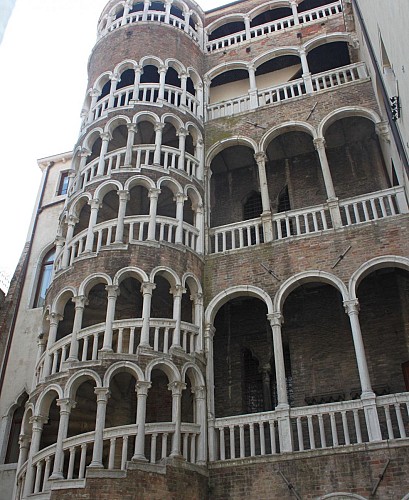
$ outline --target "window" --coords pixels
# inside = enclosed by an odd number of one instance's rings
[[[48,252],[44,258],[42,263],[36,291],[33,308],[41,307],[44,305],[46,293],[50,284],[51,280],[53,267],[55,256],[55,248],[54,248]]]
[[[68,190],[69,178],[68,172],[65,172],[61,173],[61,174],[57,192],[57,195],[66,195]]]

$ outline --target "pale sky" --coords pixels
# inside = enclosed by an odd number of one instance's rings
[[[107,0],[17,0],[0,47],[0,66],[1,70],[0,85],[0,143],[1,149],[0,182],[1,190],[0,203],[0,288],[2,279],[1,274],[12,275],[25,242],[41,176],[36,160],[45,157],[69,151],[73,148],[79,132],[81,107],[85,96],[87,81],[86,69],[88,57],[95,42],[97,21]],[[200,5],[206,10],[229,2],[218,0],[201,0]]]

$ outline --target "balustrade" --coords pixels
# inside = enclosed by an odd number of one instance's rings
[[[379,418],[380,422],[382,435],[383,439],[401,439],[409,437],[409,393],[401,393],[397,394],[376,397]]]

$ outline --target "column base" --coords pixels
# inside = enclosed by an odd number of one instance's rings
[[[64,480],[64,476],[62,472],[58,472],[60,473],[53,473],[48,479],[49,481],[60,480]]]
[[[100,350],[100,352],[104,352],[111,353],[113,352],[113,349],[109,347],[102,347]]]
[[[69,357],[65,360],[65,364],[66,363],[78,362],[79,360],[77,358],[73,357]]]
[[[143,455],[134,455],[131,460],[133,461],[131,462],[148,462],[147,458]]]
[[[88,468],[97,469],[104,469],[102,462],[92,461],[88,466]]]

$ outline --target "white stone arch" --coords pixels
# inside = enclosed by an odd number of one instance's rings
[[[350,499],[361,500],[366,500],[365,497],[355,494],[342,492],[338,492],[336,493],[331,493],[318,498],[320,499],[318,500],[325,500],[329,499],[336,500],[346,500]]]
[[[165,65],[163,60],[158,57],[150,55],[149,55],[142,57],[139,62],[139,66],[143,69],[144,67],[148,65],[152,65],[158,68],[159,69],[160,67]]]
[[[324,137],[325,134],[330,125],[331,125],[338,120],[349,117],[359,117],[366,118],[376,124],[380,123],[382,121],[380,116],[374,110],[367,108],[359,106],[344,106],[346,107],[339,108],[331,112],[324,117],[321,121],[318,127],[318,137]]]
[[[138,67],[138,63],[134,60],[130,59],[125,59],[127,60],[122,61],[115,66],[113,73],[118,75],[120,77],[123,72],[129,69],[133,69],[134,70]]]
[[[206,27],[206,32],[209,36],[216,29],[225,24],[227,24],[231,22],[244,22],[244,17],[245,19],[246,14],[242,13],[232,13],[223,16],[217,19],[211,23]]]
[[[161,185],[163,185],[167,187],[172,191],[174,195],[176,195],[180,193],[183,193],[183,188],[179,182],[169,176],[162,176],[157,182],[157,188],[160,189]]]
[[[197,293],[201,294],[203,292],[201,284],[199,280],[193,273],[189,272],[186,272],[182,277],[182,278],[181,282],[183,287],[186,287],[187,284],[193,293]],[[192,284],[193,286],[190,285]]]
[[[182,382],[186,382],[187,370],[191,370],[194,375],[194,385],[192,382],[192,389],[196,386],[205,386],[205,379],[199,368],[193,363],[192,362],[188,362],[183,365],[181,372],[181,378]]]
[[[125,279],[129,277],[134,277],[142,283],[150,281],[148,275],[142,269],[132,266],[128,266],[130,267],[123,268],[116,273],[113,280],[113,285],[118,285]]]
[[[181,284],[180,279],[176,272],[172,269],[170,267],[164,266],[158,266],[153,269],[150,274],[150,282],[154,284],[155,277],[158,273],[160,275],[168,281],[172,288],[173,287]]]
[[[301,46],[301,50],[303,48],[307,54],[312,50],[318,46],[333,42],[342,41],[352,45],[354,42],[351,34],[346,32],[336,32],[334,33],[330,33],[319,35],[313,38]]]
[[[198,190],[195,185],[189,184],[184,187],[183,192],[187,197],[191,200],[193,209],[197,208],[197,206],[202,204],[203,201],[201,196]]]
[[[208,325],[212,325],[215,317],[220,308],[229,301],[235,298],[244,296],[257,298],[261,300],[266,304],[268,313],[269,314],[273,313],[273,303],[269,294],[260,288],[252,285],[237,285],[224,290],[215,296],[208,305],[205,312],[205,323]]]
[[[199,74],[196,69],[190,66],[186,68],[186,71],[188,75],[191,79],[196,90],[199,84],[202,83],[202,80]]]
[[[83,193],[81,193],[72,203],[69,209],[68,215],[70,216],[79,217],[79,215],[82,209],[92,198],[91,194],[87,192]]]
[[[0,432],[3,439],[0,440],[0,463],[4,463],[8,447],[10,443],[10,432],[12,428],[14,413],[20,408],[24,409],[22,421],[23,420],[27,410],[27,406],[28,400],[25,404],[24,408],[23,408],[22,404],[26,395],[28,399],[28,397],[30,392],[26,387],[20,391],[18,396],[14,400],[13,402],[8,408],[2,419],[2,425],[0,428]],[[22,432],[23,426],[22,423],[20,431],[20,435],[25,433]]]
[[[271,10],[282,7],[286,7],[291,8],[291,4],[289,0],[271,0],[269,1],[264,3],[260,5],[255,7],[248,12],[248,16],[250,17],[250,20],[252,20],[260,14],[268,10]]]
[[[52,303],[51,310],[52,313],[61,314],[59,315],[63,316],[65,306],[69,300],[73,297],[77,296],[77,289],[72,286],[67,286],[62,289],[54,299]]]
[[[224,139],[215,143],[207,152],[206,165],[210,165],[215,156],[222,151],[230,147],[239,145],[246,146],[253,150],[255,154],[259,151],[257,143],[252,139],[247,137],[241,136],[235,136],[230,138]]]
[[[83,148],[85,148],[91,152],[92,151],[92,147],[96,140],[100,138],[101,134],[104,132],[102,128],[100,126],[89,131],[85,137],[83,141]]]
[[[283,47],[278,47],[265,52],[254,58],[250,64],[256,69],[261,65],[266,62],[275,58],[286,55],[292,55],[296,56],[300,58],[299,48],[291,46],[285,46]],[[301,64],[301,59],[300,62]]]
[[[184,128],[186,126],[185,125],[181,119],[176,115],[172,113],[166,113],[162,115],[160,120],[162,124],[168,123],[172,124],[176,131],[177,133],[180,128]]]
[[[21,428],[21,434],[27,435],[31,435],[32,431],[32,424],[29,422],[31,418],[35,413],[35,406],[32,402],[28,402],[26,405],[25,411],[23,416]]]
[[[107,122],[104,128],[104,132],[107,133],[107,132],[112,135],[113,131],[121,125],[126,125],[131,123],[131,122],[130,118],[124,115],[117,115],[111,119]]]
[[[145,377],[143,372],[141,368],[136,364],[129,361],[119,361],[110,366],[105,373],[103,380],[103,387],[109,387],[111,381],[113,377],[117,374],[121,372],[125,372],[129,373],[135,377],[136,381],[144,381]]]
[[[132,123],[138,124],[144,121],[147,121],[151,123],[155,126],[158,123],[160,123],[160,119],[158,115],[157,114],[150,111],[141,111],[134,115],[132,119]]]
[[[182,0],[173,0],[172,3],[172,5],[176,5],[175,6],[180,8],[183,12],[184,13],[188,12],[190,10],[187,4]]]
[[[124,189],[129,191],[130,190],[135,186],[141,185],[142,186],[146,188],[147,190],[156,188],[156,185],[153,180],[146,176],[140,175],[136,175],[127,179],[126,183],[125,184]]]
[[[35,406],[34,415],[48,416],[50,406],[52,402],[55,398],[55,394],[57,394],[57,399],[63,399],[63,390],[59,384],[54,383],[49,385],[48,385],[46,389],[42,392],[36,402]]]
[[[287,121],[276,126],[267,131],[263,136],[260,142],[260,146],[259,147],[260,151],[266,152],[267,149],[270,143],[277,137],[288,132],[295,131],[299,131],[304,132],[311,136],[314,140],[317,136],[317,132],[315,128],[311,125],[305,122],[295,121]]]
[[[80,385],[87,380],[92,380],[96,383],[96,387],[98,388],[102,387],[102,382],[99,374],[94,371],[90,369],[81,369],[70,377],[67,382],[64,391],[64,397],[70,399],[75,400],[76,393]]]
[[[122,0],[112,6],[108,13],[109,16],[111,16],[115,15],[120,8],[124,8],[126,3],[126,0]]]
[[[193,144],[196,145],[199,140],[203,140],[203,136],[200,130],[195,123],[194,123],[190,121],[185,123],[185,128],[192,137],[193,139]]]
[[[325,283],[334,286],[341,294],[343,302],[344,301],[348,300],[349,296],[347,288],[342,280],[336,276],[325,271],[315,270],[311,270],[296,274],[285,281],[280,287],[274,298],[274,311],[277,312],[282,313],[283,305],[289,294],[304,283],[317,282]]]
[[[249,62],[245,61],[231,61],[227,62],[221,63],[214,67],[209,70],[205,75],[205,79],[207,79],[210,81],[219,75],[226,72],[231,70],[240,69],[248,71]]]
[[[389,268],[391,267],[403,269],[409,272],[409,258],[395,255],[386,255],[371,259],[360,266],[352,275],[349,282],[349,294],[351,299],[357,299],[357,290],[362,280],[370,274],[375,271],[382,268]]]
[[[105,283],[105,285],[112,285],[112,279],[108,274],[104,273],[92,273],[84,279],[79,288],[79,295],[83,295],[88,296],[89,291],[96,285],[101,283]]]
[[[159,358],[151,361],[147,366],[145,370],[145,381],[151,381],[152,370],[156,369],[160,370],[165,373],[170,383],[177,381],[181,381],[180,373],[178,369],[174,363],[170,360],[163,358]]]
[[[175,69],[178,74],[179,78],[182,72],[186,72],[186,68],[185,67],[181,62],[176,59],[172,58],[167,58],[164,62],[166,68],[171,68]]]
[[[98,77],[94,83],[91,91],[95,90],[99,92],[100,95],[105,84],[109,81],[110,81],[113,75],[112,71],[107,71],[98,76]]]
[[[95,191],[94,195],[94,199],[96,199],[102,201],[108,192],[115,190],[116,191],[122,190],[122,184],[118,181],[112,179],[104,182],[100,185],[98,187]]]

